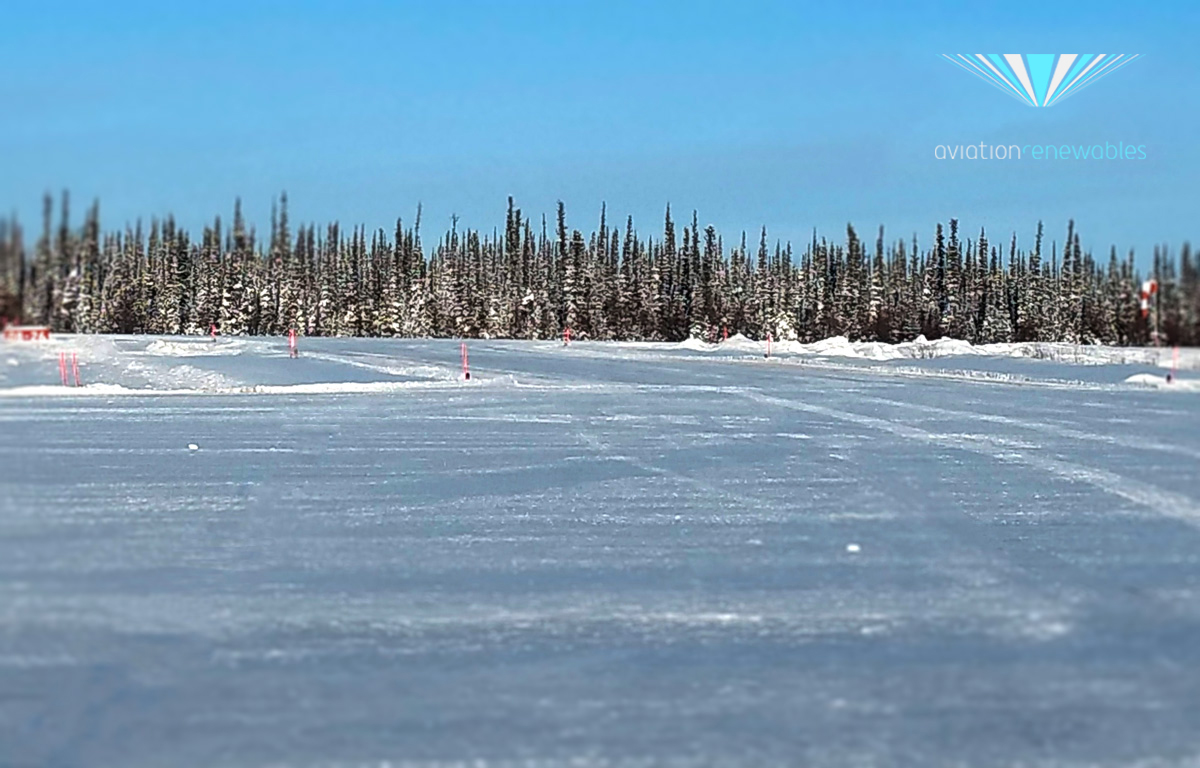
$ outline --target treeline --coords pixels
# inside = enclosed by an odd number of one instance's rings
[[[765,229],[749,243],[745,233],[729,245],[712,226],[700,228],[696,214],[680,226],[668,208],[662,229],[646,236],[629,219],[611,227],[604,208],[589,235],[569,226],[561,202],[551,228],[543,216],[536,225],[509,201],[503,232],[459,229],[457,220],[427,249],[421,238],[419,207],[411,226],[398,220],[393,233],[308,225],[291,229],[285,194],[273,208],[270,232],[262,239],[245,222],[238,202],[229,228],[217,218],[195,237],[168,218],[116,232],[102,231],[98,204],[91,205],[78,229],[71,226],[68,195],[63,194],[57,222],[47,195],[40,234],[28,252],[17,220],[0,221],[0,318],[47,325],[61,332],[205,334],[215,325],[222,334],[340,336],[556,338],[568,327],[576,338],[634,340],[717,339],[722,333],[811,341],[835,335],[886,342],[947,336],[978,342],[1061,341],[1125,345],[1150,343],[1156,325],[1165,344],[1200,345],[1200,265],[1186,244],[1177,255],[1156,247],[1148,275],[1136,269],[1132,253],[1099,259],[1083,249],[1072,222],[1063,241],[1047,249],[1041,223],[1028,249],[1013,235],[1007,243],[991,243],[985,232],[964,239],[955,219],[936,227],[930,243],[885,239],[882,227],[873,243],[863,241],[851,225],[841,243],[814,236],[798,253],[791,243],[770,243]],[[1139,311],[1139,286],[1149,276],[1160,282],[1156,305],[1147,319]]]

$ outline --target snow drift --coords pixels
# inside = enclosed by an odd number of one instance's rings
[[[799,355],[847,358],[880,362],[899,360],[915,360],[967,356],[980,356],[1035,359],[1082,365],[1148,365],[1165,368],[1172,367],[1173,350],[1169,348],[1139,347],[1118,347],[1047,342],[1021,342],[975,345],[968,341],[950,338],[928,340],[923,335],[912,341],[892,344],[877,342],[855,342],[842,335],[810,343],[775,339],[770,347],[773,355]],[[710,343],[693,338],[680,342],[679,347],[690,351],[766,353],[766,342],[751,340],[739,333],[722,342]],[[1200,348],[1179,350],[1179,370],[1200,370]]]

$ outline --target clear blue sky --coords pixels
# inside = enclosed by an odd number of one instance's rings
[[[106,228],[170,211],[192,228],[220,212],[226,220],[239,194],[251,219],[265,230],[272,196],[287,189],[294,222],[331,220],[388,227],[424,202],[427,226],[440,232],[454,212],[469,226],[501,226],[507,194],[535,217],[563,199],[571,226],[590,230],[605,200],[612,215],[633,214],[641,231],[658,231],[666,202],[682,220],[695,208],[730,239],[765,224],[774,236],[805,242],[812,227],[839,238],[848,219],[869,235],[882,223],[892,236],[929,238],[935,222],[956,215],[972,236],[984,224],[995,241],[1014,230],[1027,242],[1039,217],[1058,240],[1075,217],[1089,247],[1105,253],[1111,244],[1144,252],[1158,242],[1179,243],[1200,234],[1200,65],[1194,51],[1200,11],[1196,2],[858,2],[806,4],[791,2],[459,2],[7,3],[0,47],[0,210],[13,209],[35,231],[42,191],[70,188],[77,211],[98,195]],[[1050,109],[1025,107],[942,60],[938,53],[963,50],[1119,50],[1146,54],[1117,74]],[[1147,146],[1147,161],[1120,163],[946,163],[932,158],[935,144],[1123,141]]]

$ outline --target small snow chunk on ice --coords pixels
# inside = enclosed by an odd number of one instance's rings
[[[196,451],[200,448],[197,444],[193,443],[189,443],[188,446],[188,450],[191,451]]]
[[[1161,386],[1166,384],[1166,378],[1162,376],[1158,376],[1153,374],[1143,373],[1129,376],[1125,379],[1125,383],[1134,384],[1138,384],[1156,386]]]
[[[846,545],[846,550],[848,553],[855,554],[860,552],[861,548],[859,544],[855,543],[850,543]]]

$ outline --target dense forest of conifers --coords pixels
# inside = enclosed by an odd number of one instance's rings
[[[767,232],[726,243],[713,227],[673,221],[669,206],[662,229],[647,237],[630,220],[612,227],[603,208],[590,235],[569,226],[561,202],[551,228],[544,216],[535,224],[510,202],[503,231],[482,232],[453,226],[431,245],[422,244],[419,207],[411,226],[398,220],[393,234],[330,225],[290,227],[285,194],[273,208],[270,233],[262,238],[245,224],[238,203],[228,228],[217,218],[196,237],[169,218],[111,234],[102,231],[98,204],[92,204],[79,228],[72,228],[65,192],[57,222],[47,195],[41,233],[28,249],[16,218],[0,222],[0,317],[69,332],[206,334],[214,324],[224,335],[298,333],[305,335],[524,338],[554,338],[570,327],[575,338],[637,340],[716,339],[723,333],[811,341],[836,335],[888,342],[949,336],[974,342],[1055,341],[1146,344],[1157,323],[1164,344],[1200,344],[1200,262],[1185,245],[1177,255],[1156,248],[1149,273],[1138,272],[1132,254],[1099,259],[1081,248],[1079,235],[1069,223],[1062,243],[1047,247],[1041,223],[1029,242],[990,243],[985,232],[965,239],[955,219],[936,227],[929,241],[887,240],[881,227],[874,243],[864,242],[851,225],[840,243],[816,236],[801,248],[768,240]],[[1154,313],[1144,319],[1139,309],[1139,283],[1150,276],[1161,284]]]

